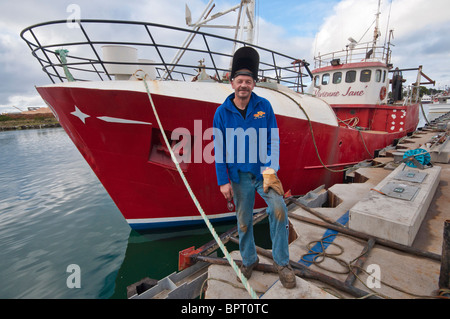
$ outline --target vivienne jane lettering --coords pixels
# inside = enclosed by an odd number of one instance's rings
[[[320,89],[316,91],[315,95],[318,97],[332,97],[345,96],[363,96],[365,92],[362,90],[356,91],[352,90],[351,86],[350,86],[347,91],[343,94],[340,93],[340,91],[326,92],[328,91],[321,92]]]

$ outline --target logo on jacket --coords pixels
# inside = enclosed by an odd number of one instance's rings
[[[255,114],[254,115],[254,119],[259,119],[264,117],[265,116],[265,112],[261,111],[260,111]]]

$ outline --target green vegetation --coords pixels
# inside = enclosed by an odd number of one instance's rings
[[[21,129],[30,129],[48,127],[58,127],[59,123],[56,119],[52,114],[38,114],[34,115],[18,114],[8,114],[4,115],[0,115],[0,131],[8,130]]]
[[[420,86],[420,92],[419,90],[420,97],[421,97],[426,94],[426,95],[430,95],[430,96],[445,92],[443,91],[445,90],[438,90],[434,88],[429,88],[422,86]]]
[[[428,88],[424,86],[420,86],[419,89],[419,96],[422,97],[424,96],[422,95],[428,95],[432,96],[444,92],[444,90],[438,90],[434,88]],[[405,90],[405,86],[403,86],[403,95],[405,96],[407,95],[407,91]],[[390,91],[389,93],[391,93]]]

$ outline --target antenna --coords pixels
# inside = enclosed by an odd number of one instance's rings
[[[22,112],[24,111],[19,108],[13,105],[11,106],[17,109],[21,112]]]
[[[192,17],[191,12],[187,4],[185,4],[185,14],[186,24],[189,25],[192,23]]]
[[[385,44],[386,46],[386,42],[388,37],[389,28],[390,18],[392,5],[392,1],[391,1],[389,9],[389,12],[387,22],[386,29],[385,40]]]
[[[349,43],[347,46],[350,50],[349,60],[351,61],[352,59],[352,54],[353,50],[356,46],[358,42],[354,39],[351,36],[350,38],[349,36],[348,41],[350,41],[350,45]]]
[[[376,23],[374,31],[373,40],[373,51],[375,51],[375,50],[377,39],[380,35],[379,26],[379,17],[381,13],[380,10],[381,0],[378,0],[378,7],[376,15]]]
[[[349,36],[348,41],[350,41],[351,44],[349,45],[353,45],[353,47],[358,43],[354,38],[350,37]]]
[[[255,0],[241,0],[239,4],[234,6],[229,9],[222,12],[216,13],[211,16],[210,15],[216,4],[213,4],[214,0],[210,0],[197,22],[192,23],[192,14],[187,4],[185,6],[185,16],[186,24],[194,30],[192,31],[198,31],[202,28],[216,28],[235,29],[235,40],[243,40],[243,35],[246,31],[247,35],[245,42],[252,44],[254,40],[255,14]],[[162,78],[167,79],[177,63],[178,63],[193,40],[197,33],[193,32],[187,36],[180,49],[176,54],[171,63],[173,65],[170,70],[164,72]],[[235,12],[238,8],[239,11],[236,25],[212,25],[208,23],[231,12]],[[232,53],[233,55],[236,49],[236,42],[235,41]]]

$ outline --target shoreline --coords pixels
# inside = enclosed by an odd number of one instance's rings
[[[19,130],[36,129],[53,128],[57,128],[62,126],[58,123],[43,123],[41,124],[26,125],[6,126],[0,126],[0,132],[5,131]]]
[[[0,131],[22,130],[29,129],[35,129],[50,128],[61,127],[61,126],[57,119],[53,115],[52,113],[37,113],[35,114],[8,114],[0,115]]]

